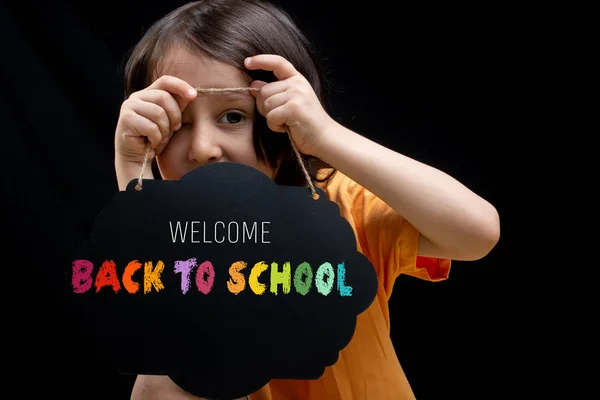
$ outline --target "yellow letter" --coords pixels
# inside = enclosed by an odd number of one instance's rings
[[[266,263],[262,262],[257,262],[252,269],[249,279],[249,284],[252,290],[256,294],[261,295],[266,290],[266,285],[258,282],[258,278],[262,272],[264,272],[268,267]]]
[[[148,294],[151,290],[152,286],[158,291],[165,289],[160,277],[165,267],[163,262],[159,260],[157,263],[156,268],[152,269],[152,262],[146,262],[144,266],[144,294]]]

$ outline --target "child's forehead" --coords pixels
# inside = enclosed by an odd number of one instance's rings
[[[217,60],[199,52],[194,52],[181,48],[176,48],[168,52],[163,59],[158,62],[156,74],[159,76],[166,75],[172,75],[184,80],[194,87],[205,87],[222,88],[236,86],[244,86],[250,84],[250,77],[239,69],[222,61]]]

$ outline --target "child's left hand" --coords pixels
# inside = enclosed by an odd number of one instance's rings
[[[252,82],[251,87],[260,88],[259,92],[250,92],[255,96],[258,110],[266,119],[270,130],[277,132],[289,132],[298,150],[302,153],[316,156],[319,148],[319,143],[330,126],[335,122],[323,108],[311,85],[305,77],[297,71],[291,63],[281,56],[275,55],[264,54],[246,58],[245,65],[248,70],[263,70],[272,71],[279,80],[268,84],[260,80]]]

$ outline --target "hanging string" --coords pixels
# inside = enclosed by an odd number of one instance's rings
[[[317,199],[318,195],[316,192],[315,187],[304,163],[300,153],[295,145],[295,144],[289,131],[287,133],[293,150],[304,174],[306,181],[310,188],[313,199]],[[256,91],[260,90],[259,88],[241,87],[237,87],[233,88],[195,88],[199,94],[209,94],[216,95],[230,93]],[[151,149],[150,142],[148,142],[137,185],[135,186],[136,190],[142,190],[143,175],[147,166],[149,155]]]

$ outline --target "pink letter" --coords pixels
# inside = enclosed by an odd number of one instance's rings
[[[209,261],[204,261],[198,268],[196,275],[196,283],[198,290],[204,294],[208,294],[211,290],[213,286],[214,282],[215,272],[212,263]],[[206,281],[204,278],[205,273],[207,276]]]
[[[90,261],[86,260],[75,260],[72,264],[72,284],[74,293],[84,293],[90,289],[92,285],[93,281],[91,274],[93,270],[93,265]]]

